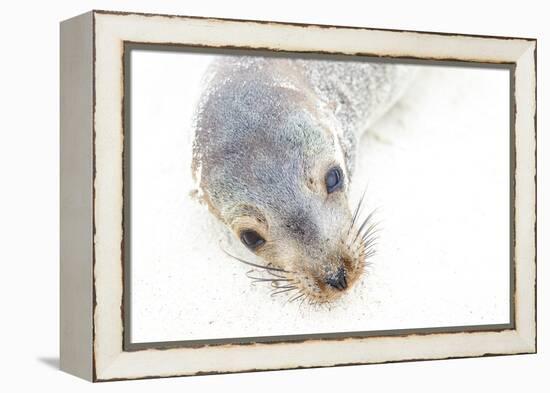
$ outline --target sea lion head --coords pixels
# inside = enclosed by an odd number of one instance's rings
[[[357,209],[350,210],[348,197],[350,185],[350,170],[341,141],[341,130],[333,115],[316,102],[314,96],[298,86],[296,81],[275,82],[269,70],[259,69],[244,71],[235,69],[218,73],[201,99],[196,116],[193,165],[204,198],[210,209],[234,234],[242,244],[262,260],[277,293],[288,291],[295,298],[303,297],[316,304],[326,303],[338,298],[350,288],[362,274],[372,243],[366,223],[357,223]]]

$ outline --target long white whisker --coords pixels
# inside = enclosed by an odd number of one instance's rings
[[[365,190],[364,190],[362,195],[354,212],[351,223],[348,229],[347,235],[345,236],[349,236],[351,229],[354,225],[357,218],[361,209],[362,204],[365,196],[366,195],[367,187],[365,187]]]
[[[223,252],[230,257],[235,259],[240,262],[250,266],[271,271],[274,271],[288,273],[292,273],[283,269],[266,266],[261,265],[250,262],[237,257],[229,253],[225,250],[222,248]]]

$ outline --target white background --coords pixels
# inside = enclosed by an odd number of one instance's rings
[[[172,1],[70,1],[53,3],[22,1],[4,6],[0,23],[2,46],[0,89],[0,178],[2,182],[0,198],[0,248],[2,272],[0,276],[0,302],[2,313],[0,329],[2,341],[0,390],[7,391],[39,390],[58,391],[149,391],[154,388],[169,391],[236,391],[289,392],[301,389],[337,392],[342,390],[381,391],[463,392],[472,391],[542,391],[548,388],[548,366],[550,342],[547,338],[548,305],[547,272],[544,239],[547,232],[548,215],[543,200],[548,198],[545,117],[548,113],[548,79],[544,72],[550,65],[550,58],[547,52],[549,28],[544,2],[464,1],[447,3],[439,1],[379,1],[298,2],[294,0],[272,2],[200,0],[177,3]],[[538,226],[539,232],[538,309],[539,355],[533,355],[365,366],[112,383],[92,385],[58,371],[58,100],[58,22],[93,8],[318,23],[435,31],[538,37],[538,169]]]
[[[375,208],[381,232],[376,255],[369,260],[370,266],[347,295],[328,308],[315,308],[299,301],[287,303],[295,294],[287,294],[271,297],[268,283],[252,284],[245,274],[250,268],[225,255],[222,248],[260,264],[265,263],[253,255],[202,206],[190,194],[196,187],[191,177],[192,115],[205,69],[215,56],[187,52],[141,50],[131,52],[131,115],[131,330],[132,342],[152,342],[356,331],[384,330],[509,323],[510,270],[509,247],[509,73],[507,69],[437,66],[404,66],[416,75],[406,93],[388,113],[366,131],[358,142],[356,167],[350,189],[351,206],[355,206],[367,184],[368,188],[359,222]],[[256,268],[253,276],[266,277],[265,273]]]

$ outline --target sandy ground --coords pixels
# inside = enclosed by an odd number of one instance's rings
[[[506,323],[509,318],[509,131],[508,71],[494,69],[421,66],[417,78],[405,97],[386,117],[366,132],[361,142],[358,164],[352,187],[352,202],[356,201],[367,184],[367,209],[376,208],[383,227],[377,253],[362,281],[343,299],[328,309],[313,309],[306,304],[288,303],[288,296],[270,297],[268,285],[252,284],[246,275],[249,268],[227,257],[221,247],[253,261],[253,256],[230,237],[210,214],[189,195],[194,186],[190,171],[192,135],[190,125],[193,103],[200,89],[200,77],[211,58],[198,54],[141,51],[132,53],[132,86],[132,338],[134,342],[172,341],[232,337],[238,337]]]

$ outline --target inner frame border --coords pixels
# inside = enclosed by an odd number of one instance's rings
[[[151,349],[196,348],[221,345],[237,345],[295,343],[305,342],[309,340],[341,340],[346,338],[399,337],[445,333],[501,332],[507,330],[514,330],[516,326],[516,289],[515,232],[516,144],[515,119],[516,115],[515,82],[516,63],[504,62],[500,63],[482,62],[467,60],[443,60],[400,57],[391,58],[357,54],[353,55],[344,54],[290,51],[257,48],[223,47],[166,43],[154,43],[130,41],[123,41],[122,59],[123,69],[122,77],[123,89],[122,115],[123,123],[123,200],[122,263],[123,283],[122,304],[123,338],[122,349],[127,352]],[[508,70],[510,95],[509,106],[509,184],[510,188],[509,201],[509,217],[510,221],[509,242],[509,322],[505,324],[450,326],[402,329],[320,333],[289,335],[239,337],[191,340],[182,340],[134,343],[131,339],[131,178],[131,82],[131,53],[134,50],[215,54],[250,55],[276,57],[297,57],[311,59],[326,59],[376,62],[418,65],[430,65],[475,68],[504,69]]]

